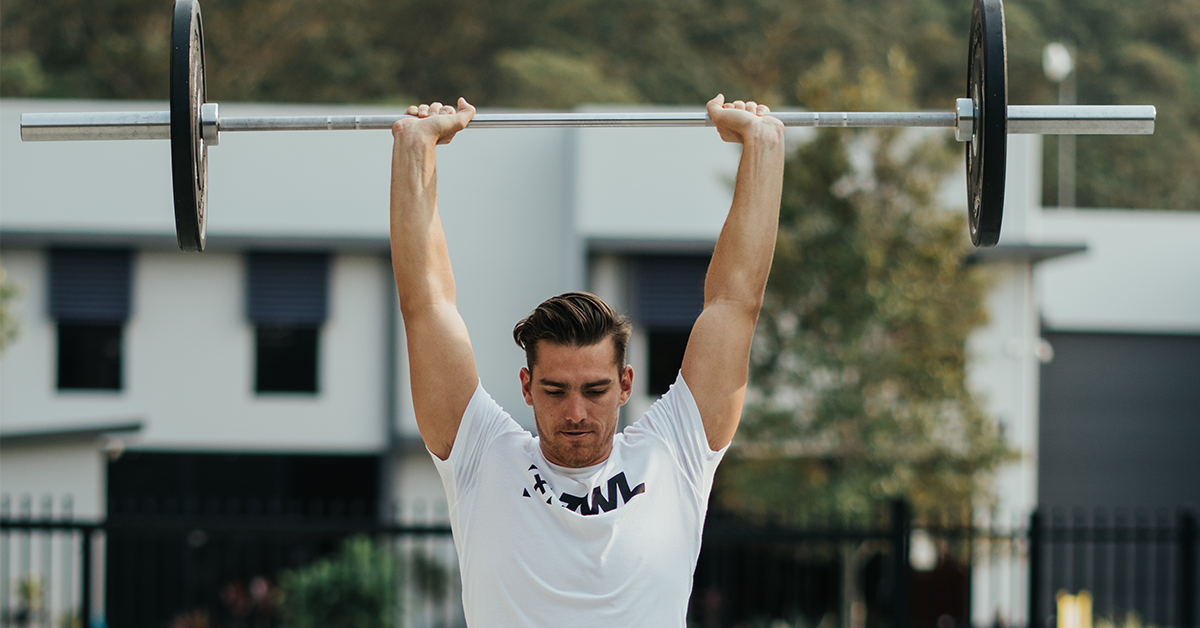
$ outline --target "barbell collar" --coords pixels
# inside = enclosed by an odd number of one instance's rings
[[[1030,134],[1154,134],[1156,107],[1139,105],[1013,105],[1008,107],[1008,132]],[[170,139],[170,112],[25,113],[21,119],[21,138],[26,141]],[[584,113],[480,113],[468,125],[472,128],[644,127],[698,127],[712,124],[705,112]],[[959,99],[953,112],[773,112],[769,114],[791,127],[848,128],[890,127],[931,127],[954,128],[959,139],[969,138],[975,115],[968,99]],[[216,103],[205,103],[201,109],[201,133],[209,147],[217,145],[220,132],[299,130],[387,130],[404,115],[260,117],[219,118]]]
[[[201,136],[204,142],[210,147],[218,145],[219,141],[219,112],[217,103],[206,103],[201,106],[199,117],[201,129]]]

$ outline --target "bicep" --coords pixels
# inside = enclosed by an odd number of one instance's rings
[[[686,348],[681,370],[700,412],[709,446],[715,451],[727,446],[735,434],[740,418],[748,381],[749,353],[758,312],[732,302],[717,301],[706,306],[694,325]]]
[[[426,445],[433,454],[444,460],[449,457],[462,417],[478,384],[478,375],[466,326],[453,303],[438,303],[414,311],[404,310],[404,317],[413,405],[419,430]]]

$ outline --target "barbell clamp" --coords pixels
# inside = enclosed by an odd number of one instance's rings
[[[971,141],[974,133],[975,110],[973,101],[969,98],[957,98],[955,105],[955,136],[957,141],[962,142],[967,142]]]
[[[207,146],[217,146],[219,143],[219,132],[220,128],[218,107],[218,103],[202,103],[200,111],[200,117],[201,137]]]

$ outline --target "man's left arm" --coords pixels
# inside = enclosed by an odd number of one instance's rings
[[[781,198],[785,155],[782,122],[766,115],[769,109],[753,102],[726,102],[719,94],[706,107],[723,140],[743,144],[731,208],[716,244],[705,282],[704,308],[692,329],[682,364],[682,374],[699,408],[710,448],[717,451],[731,442],[739,423],[748,380],[749,353],[774,251]]]

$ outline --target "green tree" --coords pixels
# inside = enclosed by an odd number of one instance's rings
[[[986,284],[981,269],[965,263],[968,249],[964,216],[938,207],[937,194],[961,148],[945,137],[886,130],[849,133],[823,130],[798,148],[787,164],[778,241],[752,357],[750,402],[735,445],[719,476],[717,499],[722,506],[747,514],[804,511],[813,516],[868,517],[881,500],[904,496],[919,510],[941,507],[968,507],[987,494],[988,474],[1011,455],[1000,432],[971,396],[965,377],[967,335],[986,320],[982,302]],[[863,69],[856,84],[846,85],[843,60],[832,54],[800,80],[799,98],[811,106],[854,110],[907,103],[915,71],[899,51],[893,53],[889,74]]]
[[[947,110],[965,91],[966,37],[972,3],[959,0],[908,0],[886,3],[857,0],[450,0],[434,3],[400,0],[383,4],[362,0],[203,0],[210,100],[216,101],[351,102],[409,103],[466,96],[488,106],[572,106],[589,102],[701,103],[718,91],[750,96],[778,107],[796,106],[796,83],[829,52],[840,54],[848,77],[868,67],[883,67],[893,49],[913,61],[912,100],[917,107]],[[1152,104],[1158,107],[1158,129],[1154,138],[1083,136],[1078,143],[1077,196],[1080,206],[1194,209],[1200,206],[1200,179],[1193,174],[1200,155],[1200,7],[1196,0],[1150,0],[1135,4],[1114,0],[1009,0],[1005,3],[1011,102],[1033,104],[1057,102],[1056,87],[1041,74],[1041,49],[1050,41],[1065,41],[1078,51],[1078,101],[1084,104]],[[0,4],[0,96],[165,99],[170,13],[160,0],[6,0]],[[1053,139],[1047,142],[1046,190],[1055,190],[1056,152]]]
[[[19,326],[15,317],[12,312],[13,304],[20,292],[20,288],[8,280],[2,264],[0,264],[0,352],[4,351],[15,339],[19,331]]]

